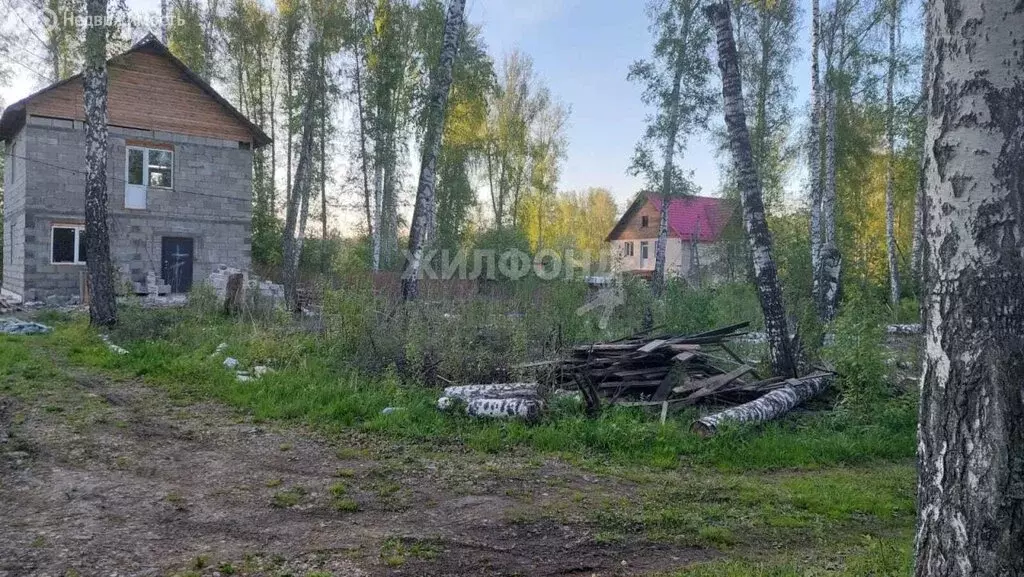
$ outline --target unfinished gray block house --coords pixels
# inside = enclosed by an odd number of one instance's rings
[[[220,263],[245,270],[250,266],[252,150],[269,144],[269,138],[151,35],[144,40],[109,61],[109,128],[108,185],[112,259],[123,281],[145,282],[148,272],[163,278],[173,293],[188,291],[194,280],[206,278]],[[83,87],[81,74],[50,86],[8,107],[0,118],[0,134],[6,156],[4,191],[3,293],[27,300],[79,295],[85,272],[84,225],[85,157]]]

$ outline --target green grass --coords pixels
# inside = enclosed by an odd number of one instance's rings
[[[186,309],[175,311],[126,310],[111,339],[131,352],[122,356],[113,354],[81,318],[53,317],[53,334],[28,337],[0,337],[0,393],[31,400],[40,409],[66,407],[59,417],[71,422],[103,418],[103,402],[72,385],[78,374],[143,380],[168,392],[181,405],[213,399],[231,405],[258,421],[281,421],[308,425],[329,433],[355,432],[374,440],[374,448],[340,447],[338,459],[358,462],[395,447],[437,456],[466,454],[485,463],[499,455],[542,465],[541,455],[558,456],[602,478],[618,479],[631,489],[611,492],[581,490],[563,482],[547,488],[564,496],[540,510],[524,508],[523,523],[543,518],[592,526],[598,542],[617,544],[638,533],[654,541],[718,549],[727,557],[680,573],[699,577],[825,575],[840,577],[906,575],[909,569],[914,507],[915,407],[910,398],[878,405],[870,412],[839,411],[800,415],[761,427],[726,430],[713,439],[700,439],[688,431],[693,414],[680,414],[663,425],[640,409],[609,410],[598,419],[589,419],[573,404],[558,404],[537,424],[490,422],[440,412],[434,407],[437,391],[401,381],[393,371],[369,377],[353,368],[330,334],[317,335],[282,324],[240,323]],[[340,513],[359,511],[353,490],[389,511],[410,507],[410,493],[396,482],[392,464],[378,463],[365,483],[356,483],[356,469],[338,468],[337,481],[327,488],[329,504]],[[383,564],[397,568],[412,559],[430,560],[432,544],[388,539],[380,554]],[[223,341],[246,368],[260,363],[276,369],[261,379],[242,383],[210,353]],[[270,506],[291,507],[304,502],[309,494],[300,487],[282,487],[281,479],[268,479]],[[57,400],[70,393],[82,398],[73,406]],[[495,465],[492,474],[510,478],[511,472]],[[404,407],[402,411],[381,415],[384,407]]]
[[[82,321],[59,325],[50,339],[65,348],[74,362],[159,384],[181,401],[214,398],[249,412],[255,419],[295,421],[333,431],[350,428],[413,442],[465,446],[489,454],[525,449],[580,459],[646,465],[670,470],[687,465],[707,465],[730,470],[769,470],[862,464],[913,458],[915,447],[916,413],[912,403],[894,404],[869,420],[844,411],[786,420],[750,430],[727,431],[708,441],[688,432],[694,413],[682,413],[662,425],[638,408],[610,409],[597,419],[588,419],[577,405],[559,404],[539,424],[488,422],[439,412],[435,406],[437,391],[403,383],[392,374],[369,377],[354,370],[335,354],[333,340],[292,329],[232,322],[216,317],[192,317],[186,312],[124,311],[124,326],[114,333],[114,341],[130,350],[130,355],[111,355]],[[243,367],[266,363],[276,369],[257,381],[239,382],[210,354],[221,341],[229,343]],[[158,340],[139,333],[138,340],[129,340],[138,325],[161,326]],[[402,411],[380,414],[385,407],[404,407]]]

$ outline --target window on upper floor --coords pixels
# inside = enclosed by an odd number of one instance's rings
[[[171,189],[173,186],[173,151],[130,146],[126,148],[126,167],[125,208],[134,209],[145,209],[147,205],[147,187]]]
[[[642,216],[641,219],[641,228],[647,228],[649,225],[649,217],[647,216]]]
[[[84,226],[78,225],[54,225],[51,230],[51,263],[56,264],[82,264],[86,263],[85,236]]]

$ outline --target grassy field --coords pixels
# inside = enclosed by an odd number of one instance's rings
[[[532,478],[540,464],[554,458],[601,482],[594,490],[554,481],[543,499],[532,490],[503,490],[523,505],[505,512],[508,523],[560,522],[590,527],[598,542],[613,544],[641,536],[651,542],[714,550],[717,558],[676,574],[705,576],[900,575],[909,574],[915,490],[913,462],[916,415],[912,400],[892,399],[869,414],[847,411],[808,413],[757,429],[731,430],[705,441],[687,431],[692,414],[680,414],[663,425],[638,409],[610,410],[597,419],[587,419],[573,403],[557,406],[537,424],[485,422],[438,412],[434,407],[437,391],[405,382],[393,373],[369,378],[336,349],[331,338],[284,323],[236,322],[194,309],[147,311],[130,308],[110,338],[131,353],[114,355],[81,318],[50,314],[41,319],[56,326],[53,334],[28,338],[0,337],[0,394],[46,404],[45,396],[61,394],[66,366],[106,378],[142,380],[182,406],[214,400],[227,405],[254,421],[311,428],[327,435],[359,435],[372,440],[374,459],[396,447],[440,462],[450,460],[500,476]],[[275,370],[257,381],[240,382],[211,353],[222,342],[244,368],[262,363]],[[333,498],[351,508],[355,506],[340,485]],[[512,459],[494,471],[493,459]]]

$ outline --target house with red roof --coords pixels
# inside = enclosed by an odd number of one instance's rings
[[[716,266],[726,258],[727,250],[724,244],[723,234],[737,211],[734,203],[724,199],[700,196],[671,197],[668,209],[668,243],[666,247],[666,270],[669,275],[690,278],[699,270],[703,276],[717,277]],[[655,250],[659,229],[662,200],[660,195],[652,193],[640,193],[605,239],[610,243],[619,270],[647,277],[653,274],[655,266]]]

